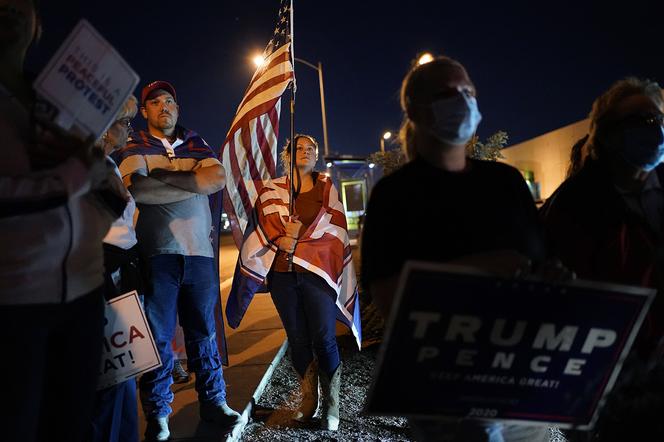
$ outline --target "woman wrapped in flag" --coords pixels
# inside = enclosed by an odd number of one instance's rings
[[[302,401],[294,416],[297,421],[308,421],[315,413],[319,403],[318,386],[320,382],[322,400],[321,423],[322,429],[337,430],[339,423],[339,392],[341,377],[341,362],[335,334],[335,323],[337,319],[349,327],[360,344],[360,324],[356,277],[353,267],[345,214],[336,189],[328,176],[314,171],[318,155],[318,144],[312,136],[295,135],[294,214],[289,218],[289,194],[290,178],[286,176],[273,180],[260,190],[250,222],[245,234],[227,307],[228,325],[237,326],[255,291],[268,279],[272,297],[287,334],[294,367],[300,378]],[[290,170],[290,150],[288,144],[280,155],[286,171]]]

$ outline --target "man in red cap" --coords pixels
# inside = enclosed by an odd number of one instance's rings
[[[150,284],[145,296],[145,311],[162,360],[162,366],[142,376],[140,382],[141,401],[147,421],[146,440],[167,440],[169,436],[168,422],[173,394],[169,388],[172,383],[173,355],[171,347],[177,316],[183,329],[189,369],[195,373],[201,419],[214,421],[229,429],[240,421],[241,416],[227,405],[221,362],[217,347],[213,312],[218,299],[218,281],[212,246],[210,242],[211,218],[208,195],[219,191],[225,186],[225,173],[223,167],[205,141],[197,134],[178,125],[179,110],[175,88],[165,81],[154,81],[143,88],[141,95],[141,113],[147,121],[148,130],[134,134],[127,147],[119,152],[118,164],[125,183],[135,199],[139,210],[136,229],[140,249],[149,266]]]

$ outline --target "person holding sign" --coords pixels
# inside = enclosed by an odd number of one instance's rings
[[[240,415],[227,405],[225,386],[216,340],[214,308],[218,300],[218,280],[210,241],[211,219],[208,196],[222,189],[225,183],[224,169],[212,150],[198,134],[177,125],[179,110],[175,88],[167,82],[156,81],[144,86],[141,95],[141,113],[147,121],[148,131],[134,134],[127,147],[118,152],[119,169],[128,188],[136,200],[139,211],[136,228],[141,254],[145,256],[150,275],[150,287],[145,294],[145,311],[162,360],[162,366],[143,375],[140,380],[141,401],[148,423],[145,437],[150,440],[166,440],[169,436],[168,417],[171,412],[173,355],[171,346],[177,315],[183,328],[189,369],[195,372],[201,419],[216,422],[228,429],[240,421]]]
[[[659,291],[649,312],[596,427],[596,432],[603,441],[636,440],[664,440],[664,433],[659,422],[664,408],[664,302],[661,295],[664,284],[664,204],[664,100],[661,87],[655,82],[634,78],[627,78],[616,83],[593,103],[590,115],[590,133],[582,150],[577,170],[554,193],[542,208],[541,213],[551,251],[582,278],[655,288]]]
[[[4,154],[0,167],[0,245],[0,333],[4,336],[3,351],[20,361],[21,381],[8,382],[3,388],[3,399],[10,405],[0,416],[3,441],[31,441],[38,440],[81,441],[88,427],[93,403],[100,357],[103,326],[103,258],[102,241],[114,219],[120,217],[126,203],[120,181],[105,162],[103,152],[93,146],[93,140],[82,141],[34,115],[35,95],[23,67],[27,50],[40,34],[40,18],[36,0],[0,0],[0,132]]]
[[[114,222],[104,240],[105,288],[105,296],[108,300],[134,290],[142,290],[140,268],[136,237],[133,222],[136,206],[131,195],[123,215]],[[97,392],[92,423],[91,441],[108,442],[138,442],[138,414],[136,398],[136,386],[135,377]],[[128,137],[132,130],[130,122],[137,113],[137,99],[131,95],[118,114],[116,120],[102,136],[97,143],[107,156],[126,145]],[[115,167],[116,175],[120,176],[119,170]]]
[[[401,91],[401,105],[405,114],[401,134],[401,140],[410,161],[400,169],[380,180],[373,189],[368,206],[363,230],[361,274],[363,285],[385,316],[389,313],[402,267],[407,260],[453,263],[470,266],[502,276],[514,276],[528,271],[531,265],[541,262],[545,255],[544,243],[540,231],[535,204],[520,173],[507,164],[470,159],[466,155],[466,145],[474,134],[482,118],[478,108],[475,88],[466,70],[458,61],[445,57],[439,57],[428,63],[414,66],[404,79]],[[413,431],[419,440],[440,440],[443,434],[449,441],[512,441],[535,442],[548,440],[548,429],[499,424],[485,424],[470,420],[431,422],[410,420]],[[396,231],[392,221],[394,212],[401,214],[399,227]],[[404,382],[408,380],[408,373],[404,373]]]

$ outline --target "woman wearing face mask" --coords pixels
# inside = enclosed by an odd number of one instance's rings
[[[429,63],[414,67],[404,79],[401,92],[401,102],[405,115],[400,137],[410,161],[399,170],[377,183],[372,192],[367,212],[362,241],[362,282],[382,311],[387,314],[403,263],[410,259],[441,262],[455,261],[487,266],[496,273],[510,275],[532,262],[538,263],[544,256],[543,242],[538,226],[536,207],[521,174],[507,164],[470,159],[466,155],[465,145],[473,135],[481,119],[473,84],[463,66],[450,58],[440,57]],[[394,236],[393,213],[401,215],[398,241],[385,241]]]
[[[585,158],[579,170],[561,185],[542,208],[545,231],[551,252],[559,257],[564,264],[583,278],[658,288],[659,292],[638,335],[630,356],[623,368],[613,395],[596,427],[601,440],[664,440],[664,433],[659,425],[659,434],[653,436],[654,425],[659,424],[664,406],[664,366],[661,361],[664,350],[664,300],[661,292],[664,282],[664,168],[661,164],[664,154],[664,101],[661,88],[652,81],[629,78],[616,83],[594,102],[590,116],[590,135],[584,147]]]
[[[482,119],[475,96],[475,88],[464,67],[457,61],[441,56],[427,64],[413,67],[402,82],[401,103],[405,115],[401,133],[402,143],[411,160],[402,168],[379,181],[373,189],[367,211],[362,241],[362,280],[364,289],[369,291],[378,307],[386,316],[389,311],[403,264],[408,260],[453,263],[469,265],[504,276],[512,276],[527,269],[529,264],[539,262],[544,256],[543,241],[539,231],[536,207],[521,174],[506,164],[469,159],[464,148]],[[496,424],[486,426],[470,421],[426,425],[422,422],[411,420],[412,429],[418,440],[439,440],[443,432],[452,441],[534,441],[547,440],[547,429],[503,426]],[[399,227],[394,225],[394,212],[400,215]]]

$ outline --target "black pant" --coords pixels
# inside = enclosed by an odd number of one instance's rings
[[[0,306],[0,334],[2,338],[3,370],[12,377],[3,381],[2,396],[5,411],[0,414],[0,437],[4,442],[59,441],[76,442],[82,440],[89,427],[91,412],[94,398],[102,348],[104,302],[101,288],[68,304],[11,306]]]
[[[127,250],[105,243],[104,244],[105,286],[105,295],[108,300],[136,289],[140,296],[142,295],[145,287],[144,276],[147,270],[140,259],[137,246]],[[113,282],[113,274],[118,271],[120,272],[120,279],[118,285]]]

